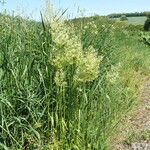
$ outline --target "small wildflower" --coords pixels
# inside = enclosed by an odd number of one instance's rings
[[[103,25],[101,26],[104,28],[107,26]]]

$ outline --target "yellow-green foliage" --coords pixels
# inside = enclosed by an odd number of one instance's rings
[[[53,20],[51,24],[51,28],[52,30],[51,35],[52,33],[52,38],[55,44],[54,43],[53,50],[52,59],[50,59],[50,63],[56,67],[57,68],[57,72],[56,79],[58,84],[59,78],[58,80],[59,76],[61,81],[64,75],[65,68],[70,65],[75,65],[75,69],[74,80],[77,81],[84,82],[91,81],[97,78],[99,73],[99,67],[101,59],[102,58],[98,57],[96,52],[93,47],[89,47],[86,51],[86,52],[83,51],[82,44],[80,40],[80,37],[75,35],[73,27],[72,28],[66,25],[63,20],[58,20],[60,21]]]
[[[108,71],[106,76],[107,82],[110,82],[111,84],[115,83],[120,80],[119,77],[120,79],[120,74],[119,73],[121,69],[121,64],[120,63],[118,64],[114,65],[116,66],[111,66],[111,68],[109,72]]]

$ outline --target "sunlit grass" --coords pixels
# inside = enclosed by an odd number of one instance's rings
[[[148,75],[149,69],[149,48],[138,40],[138,33],[128,30],[128,25],[123,23],[117,23],[102,17],[94,17],[87,19],[72,20],[67,22],[56,18],[51,22],[42,17],[40,23],[33,22],[19,18],[15,18],[8,16],[0,16],[0,31],[0,100],[0,146],[3,149],[11,149],[18,150],[30,148],[31,149],[56,149],[102,150],[110,148],[109,143],[114,132],[123,117],[130,111],[138,96],[138,89],[144,76]]]

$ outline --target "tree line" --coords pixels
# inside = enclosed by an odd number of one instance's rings
[[[144,11],[146,12],[141,12],[127,13],[113,13],[108,15],[109,18],[119,18],[124,15],[127,17],[134,17],[143,16],[147,16],[147,12],[148,14],[149,12]]]

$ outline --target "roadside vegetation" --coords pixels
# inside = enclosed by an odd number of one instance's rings
[[[117,134],[117,128],[121,125],[121,121],[132,109],[138,102],[138,95],[140,86],[143,81],[150,73],[150,62],[149,57],[150,53],[149,46],[145,44],[141,38],[141,30],[135,26],[130,26],[125,22],[119,21],[117,22],[106,17],[97,16],[93,17],[76,19],[67,21],[62,18],[61,14],[54,17],[45,16],[41,14],[41,23],[23,19],[19,17],[13,17],[5,15],[0,15],[0,149],[9,150],[32,150],[36,149],[41,150],[106,150],[111,148],[112,137]]]

